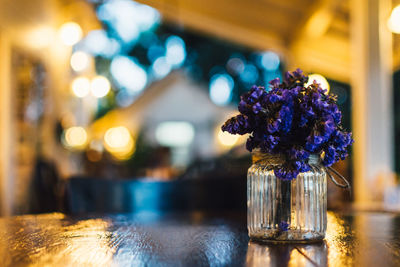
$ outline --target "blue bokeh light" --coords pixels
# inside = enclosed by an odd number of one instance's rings
[[[261,60],[260,60],[262,67],[263,67],[268,71],[274,71],[278,69],[280,64],[280,60],[278,55],[276,53],[269,51],[265,52],[261,55]]]
[[[149,6],[140,4],[130,0],[109,0],[104,4],[99,6],[97,12],[98,18],[108,24],[125,44],[135,43],[142,32],[150,30],[155,25],[159,23],[160,19],[160,15],[158,11]]]
[[[121,87],[125,88],[128,92],[133,94],[139,92],[144,89],[147,83],[148,79],[147,74],[143,67],[141,66],[131,58],[126,56],[117,56],[112,60],[110,69],[111,73],[117,84]]]
[[[170,36],[166,41],[166,62],[172,66],[174,67],[178,67],[182,65],[186,57],[186,47],[185,43],[180,37],[176,36]]]
[[[152,65],[152,68],[153,74],[156,79],[160,79],[168,75],[171,70],[171,66],[167,61],[165,57],[159,57],[157,60],[156,59]]]
[[[226,74],[217,74],[211,77],[209,89],[210,98],[215,104],[223,106],[223,105],[227,105],[231,100],[232,96],[232,92],[234,85],[234,81],[230,75]]]
[[[240,79],[244,82],[248,84],[255,84],[259,77],[259,73],[258,70],[253,64],[249,63],[250,64],[246,64],[243,71],[242,71],[240,75]]]
[[[100,55],[106,57],[112,57],[120,51],[120,46],[118,42],[113,38],[109,38],[104,30],[94,30],[89,32],[87,36],[76,46],[76,49],[82,50],[95,55]]]

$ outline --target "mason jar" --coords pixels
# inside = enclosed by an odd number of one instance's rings
[[[327,225],[327,176],[325,168],[321,165],[319,156],[315,155],[311,155],[308,162],[311,167],[311,171],[300,173],[294,180],[283,180],[276,177],[273,170],[277,166],[285,163],[285,157],[281,155],[274,155],[257,152],[252,153],[253,162],[252,166],[248,169],[247,184],[247,216],[249,237],[253,240],[264,241],[273,241],[278,242],[282,241],[307,242],[316,241],[324,239]]]

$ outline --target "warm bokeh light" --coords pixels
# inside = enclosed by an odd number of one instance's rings
[[[309,77],[308,84],[307,82],[306,87],[310,85],[314,82],[314,80],[323,88],[321,89],[325,89],[328,91],[325,93],[329,93],[330,87],[329,83],[328,82],[325,77],[319,74],[311,74],[307,77]]]
[[[87,142],[88,138],[86,131],[83,127],[75,126],[67,129],[64,133],[64,144],[68,147],[78,149],[84,148]]]
[[[96,77],[92,79],[90,87],[91,92],[95,97],[100,98],[106,96],[110,90],[111,86],[110,83],[106,77],[102,76],[96,76]]]
[[[83,34],[81,28],[77,23],[73,22],[67,22],[62,25],[59,30],[59,36],[62,42],[66,45],[72,46],[81,40]]]
[[[220,129],[219,129],[217,137],[219,143],[223,146],[227,147],[231,147],[238,143],[239,137],[238,135],[233,135],[227,132],[224,132]]]
[[[397,34],[400,34],[400,4],[393,9],[387,24],[390,31]]]
[[[134,140],[133,140],[132,136],[127,128],[122,126],[114,127],[107,130],[104,137],[104,143],[106,150],[112,154],[116,159],[122,160],[127,159],[133,154],[135,146]]]
[[[77,72],[83,71],[84,70],[88,68],[90,60],[90,56],[86,53],[82,51],[77,51],[73,53],[71,57],[70,64],[73,70]]]
[[[91,85],[90,80],[86,77],[81,76],[74,79],[71,86],[72,92],[73,92],[75,96],[82,98],[88,95],[89,91],[90,91]]]

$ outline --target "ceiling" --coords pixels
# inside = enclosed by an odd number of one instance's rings
[[[309,72],[318,72],[330,78],[349,83],[351,69],[350,54],[351,49],[350,42],[350,0],[250,0],[246,1],[240,0],[146,0],[137,0],[143,3],[157,8],[167,21],[207,34],[251,47],[258,50],[265,50],[270,49],[279,53],[286,60],[289,69],[299,66]],[[399,42],[395,36],[394,43]],[[400,64],[395,61],[395,67]]]
[[[102,27],[97,20],[96,15],[91,5],[82,0],[0,0],[0,32],[5,32],[10,39],[14,46],[29,50],[39,50],[50,46],[55,40],[55,36],[58,28],[65,22],[72,21],[78,22],[83,31],[87,32],[93,29]]]

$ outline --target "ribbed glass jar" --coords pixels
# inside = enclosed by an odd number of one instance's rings
[[[320,163],[319,157],[313,155],[308,159],[312,170],[305,173],[301,173],[294,179],[290,181],[282,180],[275,176],[273,169],[276,166],[284,163],[284,157],[277,155],[264,154],[259,152],[253,152],[253,165],[248,169],[247,184],[248,230],[250,238],[254,240],[265,241],[290,241],[305,242],[321,240],[325,237],[327,222],[326,209],[327,211],[327,177],[325,169]]]

